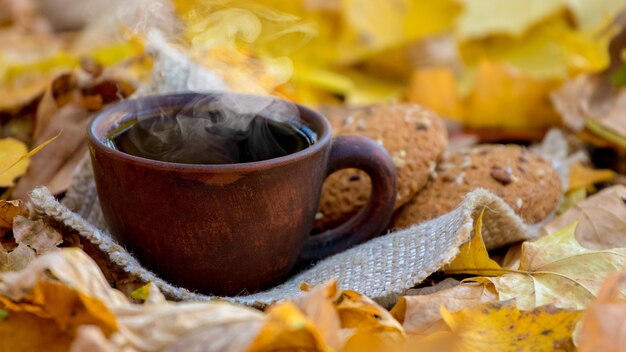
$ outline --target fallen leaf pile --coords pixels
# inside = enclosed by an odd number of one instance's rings
[[[602,344],[618,346],[614,338],[623,324],[618,311],[612,312],[611,324],[605,323],[602,311],[622,300],[623,274],[619,274],[626,262],[626,248],[611,245],[591,235],[584,243],[599,249],[586,249],[576,240],[577,228],[590,228],[589,218],[562,228],[559,224],[566,222],[575,214],[597,211],[598,204],[604,204],[617,197],[623,205],[624,187],[616,186],[599,193],[570,209],[545,227],[546,235],[534,241],[523,243],[518,251],[514,245],[501,264],[490,257],[481,238],[482,214],[476,219],[474,235],[471,241],[462,246],[456,258],[442,269],[442,276],[465,274],[463,282],[448,278],[433,286],[412,290],[389,311],[357,292],[340,289],[334,281],[312,287],[303,283],[302,294],[267,307],[262,311],[225,302],[168,302],[153,283],[148,283],[127,294],[112,287],[110,275],[105,276],[106,267],[96,262],[81,249],[80,241],[72,244],[72,236],[51,224],[29,218],[28,208],[19,201],[1,202],[0,225],[4,232],[0,249],[0,349],[79,351],[142,351],[192,349],[243,351],[305,350],[316,351],[471,351],[489,348],[494,350],[573,351],[580,338],[580,348]],[[604,222],[607,229],[619,229],[622,218],[618,216]]]

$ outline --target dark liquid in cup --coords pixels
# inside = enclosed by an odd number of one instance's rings
[[[108,142],[111,147],[126,153],[145,158],[169,162],[192,164],[230,164],[260,161],[283,156],[303,150],[315,143],[316,135],[307,125],[296,119],[285,121],[276,121],[259,115],[251,116],[243,116],[235,120],[230,120],[212,112],[208,112],[202,116],[162,115],[144,118],[131,122],[119,127],[110,133]]]

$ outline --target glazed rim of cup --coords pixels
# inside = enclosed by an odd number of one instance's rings
[[[293,103],[298,109],[300,114],[299,118],[305,122],[317,135],[317,139],[314,144],[300,151],[283,156],[260,161],[226,164],[188,164],[162,161],[135,156],[115,149],[105,143],[110,132],[121,122],[140,114],[147,114],[167,108],[174,109],[179,108],[194,98],[209,98],[218,94],[228,94],[245,98],[251,95],[235,93],[202,93],[188,92],[182,93],[155,95],[119,102],[97,114],[90,122],[87,129],[87,136],[92,148],[98,149],[103,153],[120,160],[134,163],[148,168],[159,169],[168,169],[181,171],[198,172],[206,171],[217,172],[248,172],[262,170],[297,162],[319,152],[329,141],[331,137],[331,126],[327,119],[320,113],[303,106]]]

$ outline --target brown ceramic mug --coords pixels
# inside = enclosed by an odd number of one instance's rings
[[[384,230],[391,217],[396,193],[396,172],[390,157],[382,147],[367,138],[354,136],[331,138],[331,126],[321,114],[302,106],[297,106],[300,117],[317,135],[317,141],[307,148],[293,154],[262,161],[235,164],[211,165],[180,164],[142,158],[113,149],[106,141],[112,129],[129,120],[164,109],[175,112],[197,97],[210,100],[217,94],[181,93],[142,98],[118,103],[95,117],[88,127],[89,148],[100,202],[105,219],[113,236],[147,267],[174,284],[204,293],[226,295],[248,293],[274,285],[285,279],[298,261],[311,261],[336,253],[379,234]],[[357,168],[366,172],[372,180],[372,194],[368,204],[356,215],[341,226],[320,234],[310,235],[324,180],[330,173],[343,168]],[[235,99],[245,96],[228,93]]]

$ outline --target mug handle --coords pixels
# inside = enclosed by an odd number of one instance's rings
[[[366,172],[370,177],[372,184],[372,191],[368,203],[346,222],[336,228],[308,237],[300,257],[300,261],[309,262],[322,258],[347,249],[379,234],[386,228],[392,216],[396,195],[396,170],[391,158],[385,149],[377,143],[368,138],[359,136],[340,136],[333,139],[327,170],[327,177],[335,171],[346,168],[355,168]]]

